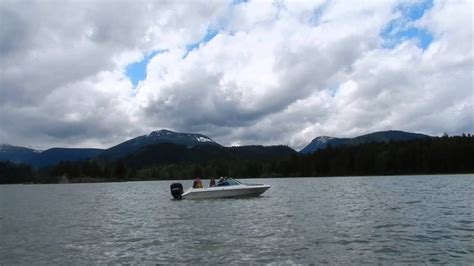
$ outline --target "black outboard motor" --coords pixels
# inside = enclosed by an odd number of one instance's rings
[[[172,195],[174,199],[181,200],[182,197],[181,196],[183,193],[183,187],[181,183],[174,183],[170,185],[171,195]]]

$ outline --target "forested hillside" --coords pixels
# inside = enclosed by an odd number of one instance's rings
[[[203,146],[188,148],[174,144],[161,144],[144,147],[135,153],[120,160],[112,162],[97,160],[88,160],[76,162],[62,162],[53,167],[36,170],[26,165],[0,161],[0,183],[28,183],[110,181],[179,179],[188,179],[198,176],[203,177],[227,175],[239,178],[254,177],[306,177],[372,175],[444,174],[453,173],[474,173],[474,135],[449,136],[398,142],[376,143],[335,147],[329,146],[310,155],[300,155],[289,148],[284,146],[265,147],[261,146],[228,147],[216,146]]]

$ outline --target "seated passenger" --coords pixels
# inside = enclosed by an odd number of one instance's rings
[[[211,177],[209,185],[209,187],[215,187],[216,185],[216,183],[214,177]]]
[[[196,177],[193,183],[193,188],[203,188],[201,180],[200,181],[199,177]]]

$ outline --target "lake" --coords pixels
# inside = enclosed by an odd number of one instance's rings
[[[253,263],[302,264],[314,263],[343,264],[441,263],[474,264],[474,175],[442,175],[434,176],[335,177],[331,178],[293,178],[244,180],[244,182],[271,184],[272,188],[259,197],[252,198],[187,201],[173,201],[169,191],[170,181],[80,184],[28,185],[0,185],[0,264],[110,264],[123,263],[146,264],[190,263],[203,264]],[[182,181],[185,188],[191,186],[192,180]]]

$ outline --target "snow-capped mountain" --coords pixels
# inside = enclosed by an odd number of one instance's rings
[[[24,147],[2,144],[0,147],[0,161],[10,161],[16,163],[28,164],[37,167],[41,167],[53,165],[61,161],[74,161],[88,159],[96,156],[103,151],[100,149],[78,148],[53,148],[42,151]]]
[[[163,130],[154,131],[147,135],[140,136],[129,140],[108,149],[103,152],[100,157],[104,159],[111,160],[120,158],[138,150],[139,149],[145,146],[153,144],[167,143],[171,143],[185,146],[189,148],[199,145],[207,144],[208,145],[220,145],[207,136],[201,134],[183,133],[174,132],[169,130],[161,129]]]
[[[329,146],[334,147],[346,145],[354,145],[367,143],[372,142],[404,141],[413,140],[423,138],[429,138],[430,136],[422,134],[393,130],[385,131],[376,132],[352,138],[338,138],[323,136],[318,137],[312,140],[306,147],[302,149],[299,153],[304,154],[310,154],[315,152],[321,149],[325,149]]]
[[[309,154],[314,152],[318,150],[327,148],[328,144],[332,146],[341,139],[327,136],[319,136],[314,139],[304,148],[299,152],[302,154]]]

